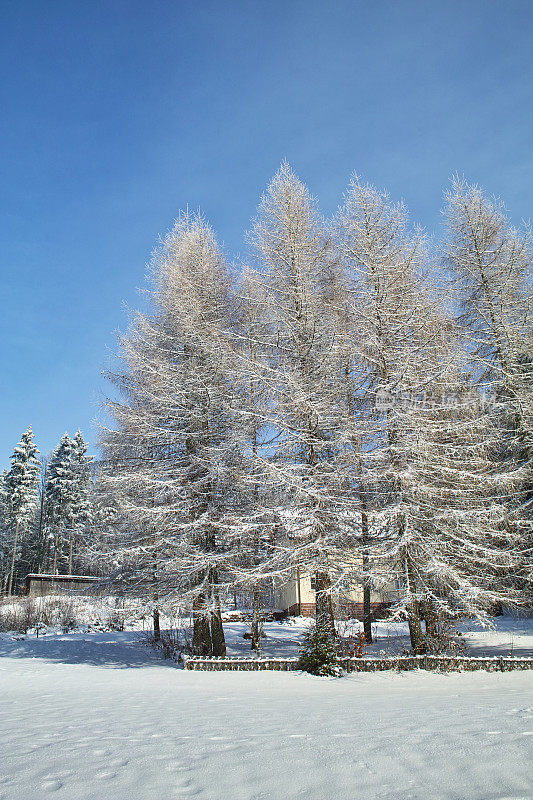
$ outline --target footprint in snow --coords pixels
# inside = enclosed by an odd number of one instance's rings
[[[42,786],[43,790],[49,792],[53,792],[58,790],[63,787],[63,782],[58,779],[50,779],[43,781]]]
[[[199,794],[199,790],[191,781],[187,780],[178,785],[174,787],[174,791],[178,797],[191,797]]]
[[[108,761],[109,766],[112,767],[124,767],[128,765],[129,763],[129,759],[125,758],[116,758]]]
[[[182,763],[178,762],[172,762],[165,765],[165,770],[168,772],[186,772],[191,770],[191,767]]]
[[[114,779],[117,775],[118,774],[114,771],[110,770],[104,770],[106,771],[101,771],[97,773],[96,772],[96,777],[100,780],[110,780]]]

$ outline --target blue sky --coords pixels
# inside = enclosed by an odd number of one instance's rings
[[[288,0],[189,2],[178,0],[68,0],[0,0],[0,166],[1,172],[0,465],[5,465],[22,431],[31,423],[41,450],[48,453],[63,433],[80,427],[93,443],[99,401],[106,388],[101,375],[115,346],[115,331],[126,326],[125,304],[135,307],[151,248],[184,206],[201,207],[230,254],[243,253],[243,234],[268,180],[285,157],[320,199],[325,214],[334,211],[353,169],[408,204],[413,219],[438,235],[443,190],[455,170],[503,198],[515,223],[530,218],[533,189],[533,50],[531,36],[533,5],[526,1],[396,2]]]

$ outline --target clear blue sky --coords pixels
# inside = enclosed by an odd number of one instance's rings
[[[115,331],[127,324],[123,304],[138,305],[136,287],[143,286],[145,265],[158,234],[166,232],[180,208],[201,206],[230,253],[242,252],[242,237],[264,186],[285,157],[320,199],[324,213],[333,212],[353,169],[408,203],[413,219],[438,232],[442,192],[454,170],[503,197],[515,221],[530,217],[533,191],[533,89],[532,2],[475,1],[259,0],[237,1],[127,0],[0,0],[1,271],[0,465],[4,465],[26,425],[32,424],[41,451],[48,452],[66,429],[73,434],[78,426],[94,442],[93,423],[105,385],[100,375],[114,346]]]

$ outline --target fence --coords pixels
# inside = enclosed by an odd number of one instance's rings
[[[371,672],[392,670],[405,671],[420,669],[431,671],[455,672],[484,670],[490,672],[520,671],[533,669],[533,657],[477,657],[434,655],[423,655],[421,656],[404,656],[381,658],[366,658],[344,657],[336,659],[339,666],[346,672]],[[259,671],[263,670],[290,671],[298,669],[298,659],[250,658],[215,658],[183,656],[185,668],[189,670],[216,671]]]

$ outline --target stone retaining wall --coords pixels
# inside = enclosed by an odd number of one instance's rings
[[[491,672],[503,672],[533,669],[533,658],[505,657],[427,656],[405,656],[382,658],[361,658],[347,657],[338,659],[338,663],[345,672],[370,672],[391,670],[402,671],[421,669],[432,671],[474,671],[483,670]],[[185,669],[192,670],[217,671],[256,671],[265,670],[286,671],[298,669],[298,659],[248,658],[206,658],[183,656]]]

